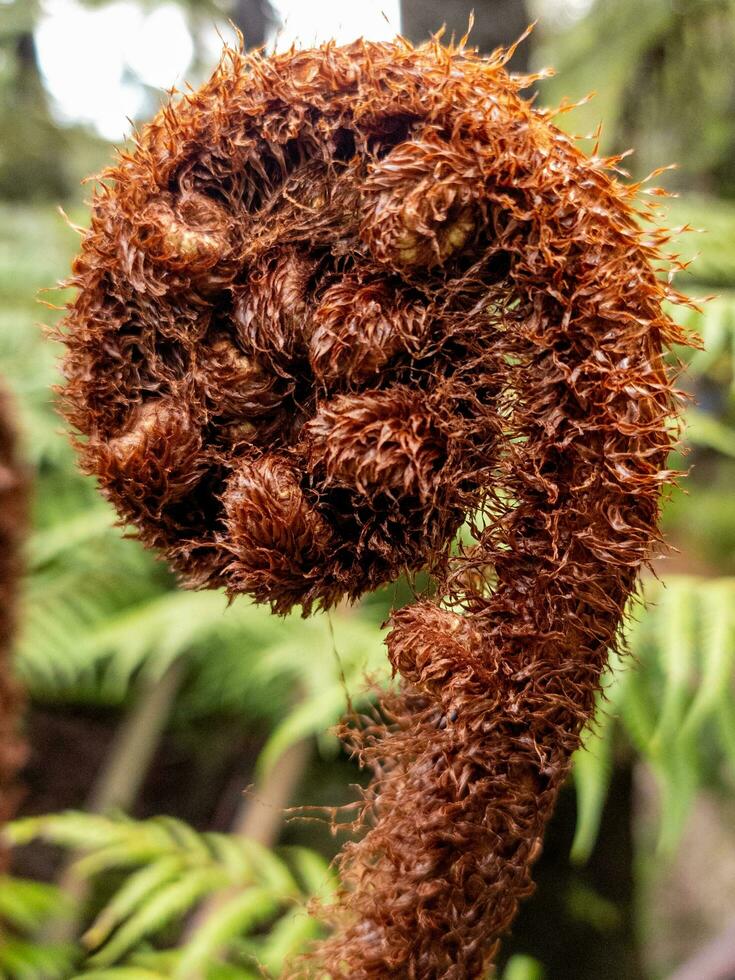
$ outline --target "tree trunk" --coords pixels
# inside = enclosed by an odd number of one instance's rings
[[[10,55],[10,75],[3,93],[4,97],[0,106],[0,143],[4,151],[0,155],[0,197],[12,200],[25,200],[43,196],[56,200],[65,198],[71,186],[66,171],[66,137],[51,118],[47,97],[42,80],[33,35],[30,31],[24,31],[13,38],[3,52]]]
[[[16,606],[23,567],[21,548],[26,528],[28,484],[18,457],[14,423],[10,401],[3,387],[0,391],[0,824],[14,815],[19,796],[16,777],[26,758],[26,745],[20,734],[20,720],[24,705],[22,693],[13,673],[11,655],[16,623]],[[4,847],[0,847],[0,872],[6,872],[8,856]]]
[[[453,33],[457,40],[467,32],[471,13],[474,9],[474,24],[470,37],[470,43],[486,55],[499,46],[506,46],[516,41],[532,20],[525,0],[449,0],[401,0],[402,33],[415,43],[425,40],[446,24],[445,38],[449,39]],[[525,71],[528,66],[529,49],[527,42],[518,49],[510,66],[516,71]]]
[[[242,33],[244,37],[245,44],[248,49],[260,47],[267,41],[271,32],[279,24],[279,18],[269,0],[234,0],[231,15],[233,21]]]

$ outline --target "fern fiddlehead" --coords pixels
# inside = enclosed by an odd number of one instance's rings
[[[640,229],[633,188],[614,177],[611,161],[589,158],[520,95],[523,82],[506,74],[503,54],[484,60],[463,48],[362,43],[267,57],[228,51],[209,84],[163,110],[104,179],[71,281],[80,289],[64,324],[67,417],[81,434],[81,462],[148,546],[160,549],[188,585],[250,594],[279,612],[352,598],[402,573],[428,568],[436,591],[393,615],[387,653],[404,686],[383,701],[384,721],[346,736],[376,773],[363,807],[367,833],[342,853],[343,892],[332,936],[315,955],[332,978],[476,978],[483,975],[530,884],[543,830],[586,720],[628,596],[654,541],[676,400],[661,354],[682,336],[660,306],[677,295],[656,273],[665,233]],[[451,543],[465,520],[474,542],[454,552]]]

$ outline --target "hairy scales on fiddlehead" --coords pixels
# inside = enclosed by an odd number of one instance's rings
[[[190,587],[224,586],[284,610],[329,606],[404,573],[428,568],[435,592],[393,615],[387,653],[404,686],[383,702],[383,721],[345,735],[376,773],[363,807],[367,834],[342,852],[343,892],[332,936],[316,954],[317,969],[335,978],[474,978],[482,976],[525,894],[548,816],[587,718],[627,598],[654,542],[675,400],[661,354],[682,337],[660,306],[674,291],[656,275],[665,233],[639,226],[634,188],[621,184],[605,161],[584,154],[520,95],[523,81],[507,75],[502,54],[483,60],[464,48],[358,43],[267,57],[228,51],[209,84],[164,109],[104,178],[71,280],[80,289],[64,323],[67,416],[80,433],[81,461],[145,543],[161,551]],[[474,542],[451,547],[464,521]]]

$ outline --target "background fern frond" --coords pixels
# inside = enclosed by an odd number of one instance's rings
[[[735,686],[732,679],[735,662],[735,578],[706,579],[689,576],[670,576],[664,583],[648,578],[643,592],[648,607],[628,633],[628,643],[638,666],[613,661],[596,721],[575,758],[574,776],[578,803],[578,823],[572,853],[576,860],[585,860],[594,848],[613,758],[616,724],[654,773],[660,792],[659,846],[670,855],[678,843],[697,788],[708,781],[734,783],[735,767],[727,734],[723,734],[722,718],[735,718]]]
[[[334,884],[326,861],[302,848],[285,849],[280,855],[248,838],[214,833],[200,833],[181,821],[167,816],[138,822],[122,816],[106,816],[69,812],[14,822],[5,833],[16,847],[38,839],[70,850],[77,856],[72,869],[79,878],[96,878],[114,871],[123,872],[122,881],[91,919],[71,957],[85,967],[79,976],[165,976],[185,980],[227,974],[207,971],[211,967],[229,965],[239,976],[266,965],[276,977],[287,957],[299,952],[319,931],[305,906],[314,893],[327,900]],[[32,883],[10,879],[11,912],[15,893],[25,910],[14,917],[28,929],[39,926],[39,915],[34,910],[42,906],[43,918],[61,913],[49,885],[36,892]],[[188,916],[204,898],[218,897],[217,914],[204,918],[187,936],[183,948],[158,952],[149,945],[166,936],[170,944]],[[62,970],[57,976],[62,980],[70,975]]]

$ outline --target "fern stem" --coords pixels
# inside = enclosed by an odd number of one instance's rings
[[[142,689],[134,706],[120,726],[112,745],[107,761],[98,777],[87,802],[86,812],[101,813],[116,809],[128,812],[137,797],[148,770],[169,716],[174,699],[183,679],[185,671],[182,661],[176,659],[160,677]],[[78,936],[81,909],[88,892],[88,882],[75,873],[74,864],[79,855],[73,853],[63,865],[58,876],[57,885],[71,901],[72,913],[50,921],[41,934],[41,940],[51,943],[63,943],[72,941]]]
[[[681,966],[670,976],[669,980],[724,980],[735,975],[735,919],[725,930],[707,944],[689,960]]]
[[[142,691],[133,709],[119,727],[107,761],[94,786],[86,807],[88,812],[104,812],[114,809],[128,810],[137,797],[166,724],[176,694],[182,682],[185,671],[181,660],[173,662],[166,672]]]
[[[252,794],[244,797],[233,822],[232,833],[255,840],[267,847],[271,847],[276,843],[284,817],[285,811],[302,777],[312,751],[311,741],[302,740],[288,747],[279,758],[268,775],[256,787]]]
[[[277,842],[286,810],[302,778],[312,752],[311,740],[301,740],[287,747],[266,774],[255,786],[251,793],[243,792],[242,800],[234,818],[231,829],[232,834],[250,839],[270,848]],[[185,945],[192,936],[223,907],[226,902],[238,893],[238,887],[233,887],[215,894],[202,904],[192,917],[182,936],[181,945]]]

